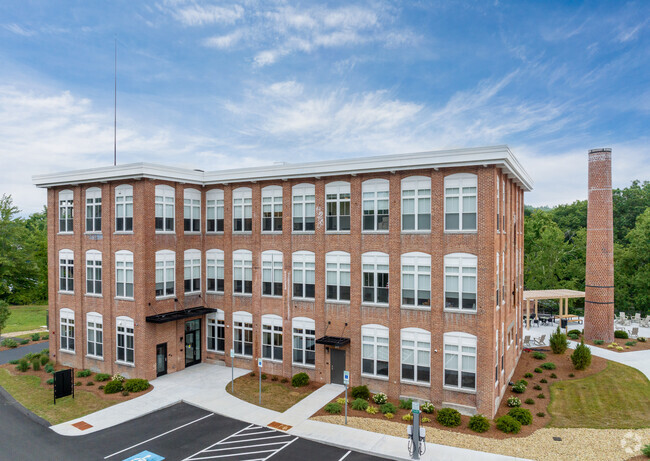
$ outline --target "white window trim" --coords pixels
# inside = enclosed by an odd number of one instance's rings
[[[66,308],[59,309],[59,336],[58,347],[59,351],[71,354],[76,354],[76,340],[75,336],[76,334],[75,313],[73,310]],[[63,337],[67,338],[66,342],[66,346],[69,346],[70,342],[70,338],[72,338],[73,349],[67,347],[65,348],[61,347],[61,340]],[[69,327],[73,327],[73,332],[72,336],[67,335]],[[65,335],[63,334],[64,330],[67,331]]]
[[[402,308],[424,310],[431,310],[431,255],[425,253],[415,252],[405,253],[401,255],[400,278],[401,285],[400,298],[400,304]],[[403,300],[404,280],[404,265],[415,266],[414,274],[414,304],[404,304]],[[418,269],[421,267],[425,267],[429,266],[429,286],[426,288],[429,293],[429,305],[420,306],[417,304],[418,300],[419,282],[419,275],[423,275],[427,273]]]
[[[306,330],[314,330],[313,340],[314,338],[314,362],[316,361],[315,352],[316,329],[314,320],[306,317],[297,317],[292,319],[291,342],[291,360],[292,366],[302,367],[304,368],[315,369],[315,362],[314,365],[306,363],[307,348],[306,343],[307,338],[311,338],[313,336],[307,334]],[[302,349],[302,362],[298,362],[294,361],[294,338],[297,336],[301,338]],[[303,333],[295,333],[293,329],[301,329]]]
[[[252,251],[240,249],[233,252],[233,262],[232,260],[233,267],[232,284],[233,295],[237,296],[252,297],[252,284],[253,280],[252,271]],[[241,280],[242,284],[242,291],[235,291],[235,281],[237,280],[235,276],[235,270],[238,266],[241,270],[242,276]],[[245,288],[246,276],[246,269],[250,269],[251,273],[251,277],[249,281],[251,282],[251,292],[247,293]]]
[[[232,232],[235,234],[252,234],[252,189],[248,187],[241,187],[234,190],[232,194]],[[235,223],[237,219],[241,220],[242,226],[242,230],[235,230]],[[246,219],[250,219],[251,223],[251,230],[245,230],[245,225]],[[235,212],[239,207],[241,210],[241,218],[235,218]],[[246,218],[246,213],[247,209],[250,213],[250,217]]]
[[[366,325],[362,325],[361,330],[361,375],[365,377],[382,380],[389,380],[389,376],[387,374],[386,376],[377,374],[377,347],[384,346],[389,349],[389,354],[387,360],[390,369],[390,351],[389,328],[378,324],[368,324]],[[366,358],[364,356],[364,345],[369,344],[373,346],[373,358],[368,360],[373,360],[373,365],[374,373],[368,373],[363,371],[363,362]],[[373,337],[373,343],[368,343],[364,342],[364,336],[369,336]],[[384,338],[388,340],[388,343],[380,345],[376,338]]]
[[[223,310],[217,308],[217,312],[207,314],[206,319],[206,350],[214,353],[221,354],[225,354],[225,315]],[[218,330],[219,326],[222,326],[224,330],[224,335],[223,339],[224,343],[224,351],[217,350]],[[215,348],[211,349],[209,346],[209,332],[212,325],[215,333],[214,340]]]
[[[87,357],[99,360],[103,360],[103,316],[96,312],[90,312],[86,314],[86,345]],[[97,350],[97,344],[101,344],[102,348],[102,355],[95,354],[91,354],[88,350],[89,350],[88,345],[90,336],[89,331],[92,330],[95,332],[95,341],[91,341],[94,343],[95,353]],[[100,332],[102,336],[102,341],[100,342],[96,341],[97,336],[97,332]],[[88,324],[91,322],[95,323],[93,327]],[[97,326],[98,322],[101,326],[98,328]]]
[[[57,210],[58,214],[57,216],[58,222],[57,226],[58,234],[73,234],[74,230],[74,195],[72,190],[67,189],[59,191],[58,196],[58,205]],[[68,211],[71,215],[71,218],[66,218],[66,229],[64,230],[61,229],[61,208],[65,208],[67,217]],[[72,229],[68,229],[68,224],[67,219],[69,219],[73,222],[70,223]],[[62,202],[66,202],[62,205]]]
[[[185,295],[193,295],[202,293],[201,278],[202,280],[201,267],[202,263],[200,250],[194,249],[189,249],[184,251],[184,272],[183,281],[184,279],[183,291]],[[186,278],[186,273],[189,268],[190,275],[190,284],[191,286],[190,291],[185,291],[185,281],[189,279]],[[198,280],[199,288],[194,290],[194,280]],[[198,278],[194,273],[198,267]],[[199,263],[196,263],[197,259]]]
[[[161,300],[159,299],[173,298],[176,294],[176,282],[175,284],[176,276],[175,266],[176,258],[175,252],[170,250],[160,250],[155,253],[155,286],[159,283],[157,276],[158,270],[160,270],[157,263],[162,263],[162,271],[163,295],[156,295],[156,299]],[[166,294],[167,288],[167,283],[171,281],[173,284],[173,293],[169,294]],[[173,274],[172,280],[168,280],[167,273],[170,268]]]
[[[67,294],[74,294],[74,271],[74,251],[67,249],[60,249],[58,255],[58,293]],[[71,290],[61,290],[62,267],[72,268],[72,277],[65,277],[66,280],[72,279],[73,289]],[[61,265],[61,259],[65,259],[65,263]],[[66,281],[66,289],[69,284]]]
[[[378,274],[389,274],[390,269],[389,260],[389,255],[381,252],[368,252],[362,254],[362,279],[361,283],[362,293],[362,304],[366,305],[379,306],[385,307],[389,305],[389,301],[385,302],[385,303],[377,301],[378,285]],[[368,301],[364,300],[364,293],[365,288],[364,279],[364,273],[372,272],[374,281],[373,290],[374,288],[374,301]],[[381,265],[389,266],[385,271],[380,271],[376,268]],[[366,265],[372,265],[373,269],[368,271],[363,267]],[[388,296],[390,296],[390,289],[388,286]]]
[[[127,250],[120,250],[115,253],[115,299],[127,300],[134,301],[135,293],[135,270],[134,257],[132,252]],[[133,285],[133,297],[126,296],[127,276],[127,272],[132,271],[132,276],[133,282],[130,283]],[[124,283],[124,295],[122,296],[117,295],[118,290],[117,287],[119,283]],[[120,270],[124,270],[124,282],[118,282],[118,277],[117,275]],[[126,264],[130,262],[134,267],[128,268]],[[117,265],[122,262],[123,266]]]
[[[293,186],[292,191],[292,219],[291,223],[292,233],[299,234],[314,234],[315,232],[316,223],[315,216],[315,185],[311,184],[304,183]],[[294,207],[299,204],[302,212],[302,226],[303,230],[294,230]],[[314,230],[305,230],[306,224],[306,219],[309,217],[314,219]],[[306,209],[309,204],[313,205],[314,211],[314,216],[307,216]],[[307,195],[308,196],[314,197],[312,200],[306,200]],[[300,196],[300,200],[295,199]]]
[[[220,189],[212,189],[206,193],[206,234],[223,234],[225,229],[225,210],[224,191]],[[217,222],[219,214],[219,210],[221,211],[222,227],[223,230],[219,231],[217,229]],[[215,229],[214,231],[207,230],[209,229],[208,223],[211,219],[215,221],[214,225]],[[214,207],[214,218],[209,218],[210,209]],[[210,203],[214,201],[214,204]]]
[[[432,218],[431,209],[431,178],[422,176],[411,176],[401,180],[401,204],[400,229],[402,233],[421,233],[426,234],[431,233],[431,222]],[[414,214],[415,218],[414,225],[414,229],[404,229],[404,200],[410,200],[414,199]],[[429,208],[428,212],[429,216],[429,227],[425,229],[420,229],[418,215],[419,217],[419,201],[429,199]],[[414,195],[406,197],[404,195],[405,190],[414,190]],[[420,191],[429,190],[428,195],[421,195]]]
[[[85,190],[85,209],[84,207],[85,214],[84,226],[86,234],[102,234],[103,217],[101,216],[102,202],[102,192],[100,188],[96,187],[92,187]],[[93,214],[93,230],[88,230],[88,211],[89,207],[92,208]],[[95,223],[97,208],[99,208],[100,220],[99,230],[95,229]],[[100,202],[96,202],[98,198]]]
[[[97,250],[87,250],[86,254],[85,293],[86,296],[97,297],[103,297],[103,270],[102,253]],[[93,290],[96,283],[98,280],[100,282],[100,293],[88,292],[88,280],[89,282],[88,274],[89,268],[92,272],[92,278],[90,279],[93,283]],[[99,269],[102,276],[99,280],[96,277],[96,269]],[[93,264],[89,265],[92,260]]]
[[[342,265],[346,264],[350,267],[347,272],[350,279],[350,284],[346,286],[351,290],[351,269],[350,254],[346,252],[338,251],[334,251],[326,253],[326,274],[325,283],[326,287],[325,294],[325,302],[332,303],[341,303],[350,304],[350,299],[341,299],[341,287],[346,285],[341,285],[341,275],[347,271],[341,270]],[[328,298],[327,287],[327,276],[328,272],[335,272],[336,274],[337,298]],[[330,264],[335,264],[336,268],[330,269],[327,267]]]
[[[281,234],[282,232],[284,212],[283,207],[283,190],[282,186],[273,185],[262,188],[261,193],[261,209],[260,218],[261,232],[264,234]],[[265,218],[264,215],[266,206],[271,206],[271,230],[264,230],[264,222]],[[275,229],[275,214],[279,206],[280,218],[280,229]],[[271,199],[267,204],[265,199]]]
[[[430,387],[431,385],[432,370],[431,363],[431,332],[418,328],[403,328],[400,333],[400,382],[404,383]],[[403,356],[402,352],[404,340],[413,341],[414,373],[414,380],[404,379],[402,375]],[[425,351],[429,352],[429,382],[424,382],[417,380],[418,370],[418,351]],[[418,346],[418,342],[429,342],[429,349],[421,348]]]
[[[183,225],[184,233],[189,234],[201,234],[201,192],[195,189],[185,188],[183,195]],[[186,217],[187,212],[189,207],[190,223],[191,230],[185,230],[185,220],[189,218]],[[193,229],[195,218],[198,222],[198,229]],[[198,219],[194,217],[197,212],[198,210]]]
[[[133,187],[128,184],[121,184],[115,188],[115,234],[132,234],[133,232],[133,192]],[[126,229],[126,222],[129,217],[131,220],[131,230],[117,230],[117,223],[120,218],[123,222],[123,228]],[[118,206],[122,206],[124,211],[124,216],[121,218],[118,217]],[[131,210],[130,217],[127,213],[128,205],[131,205]]]
[[[136,362],[135,351],[135,334],[134,321],[130,317],[122,316],[116,317],[116,335],[115,344],[116,348],[115,363],[134,367]],[[133,362],[126,361],[128,354],[127,339],[130,335],[134,339],[132,340],[133,346]],[[118,339],[120,335],[124,335],[124,360],[118,360],[119,352],[119,341]],[[124,328],[123,332],[118,331],[120,328]],[[127,329],[132,329],[131,333],[127,332]]]
[[[478,381],[477,344],[477,337],[473,335],[462,332],[448,332],[443,334],[443,388],[449,390],[460,392],[476,394]],[[447,352],[446,345],[453,345],[459,347],[455,353],[458,357],[457,361],[458,363],[458,385],[456,386],[446,384],[444,380],[445,376],[446,356]],[[470,389],[461,387],[462,377],[462,356],[467,356],[474,357],[474,369],[475,389]],[[473,354],[468,352],[463,352],[462,346],[468,347],[472,347],[476,350]],[[454,353],[454,351],[450,351],[449,353]]]
[[[154,195],[155,206],[162,205],[162,216],[157,216],[156,212],[154,207],[154,212],[155,218],[163,218],[163,224],[162,229],[156,229],[154,225],[155,233],[160,234],[176,234],[175,205],[175,190],[170,185],[155,185],[155,197]],[[172,199],[170,203],[172,207],[171,216],[167,215],[168,198]],[[168,218],[172,218],[173,229],[168,229],[166,224]],[[160,197],[163,200],[159,200]]]
[[[269,361],[278,363],[282,363],[283,359],[270,358],[264,357],[264,333],[271,333],[271,354],[274,358],[275,352],[274,340],[276,335],[280,335],[282,340],[280,341],[282,350],[282,355],[284,359],[283,334],[284,334],[283,327],[282,317],[274,314],[266,314],[261,316],[262,322],[261,335],[262,355],[263,361]],[[280,327],[281,331],[276,331],[274,327]]]
[[[377,229],[377,221],[378,201],[384,200],[383,198],[378,198],[378,193],[387,191],[388,195],[385,200],[388,201],[388,218],[390,221],[390,184],[389,180],[376,178],[364,181],[362,184],[362,193],[361,226],[362,233],[366,233],[370,234],[377,233],[385,234],[389,232],[389,229],[383,230]],[[364,229],[364,209],[366,201],[372,201],[373,205],[373,214],[374,218],[373,223],[373,229]],[[373,198],[366,198],[364,194],[373,193]]]
[[[262,281],[260,289],[262,297],[282,298],[284,290],[283,275],[284,275],[283,268],[283,256],[282,252],[275,250],[268,250],[263,252],[261,256],[262,264]],[[275,293],[271,294],[264,294],[265,272],[269,270],[264,264],[270,264],[271,276],[271,291],[275,292],[275,284],[278,283],[276,279],[276,266],[279,262],[280,270],[280,278],[279,282],[281,286],[280,294]]]
[[[225,255],[223,250],[217,249],[211,249],[206,252],[206,285],[205,283],[206,293],[221,294],[225,293]],[[209,290],[209,279],[210,267],[214,267],[215,290]],[[218,279],[219,269],[221,269],[223,276],[223,290],[219,291],[217,281]],[[209,262],[213,260],[214,261],[214,265]]]
[[[332,234],[349,234],[351,229],[343,230],[341,228],[341,216],[347,216],[349,220],[349,225],[351,228],[351,188],[349,182],[341,181],[337,181],[326,184],[325,189],[325,232]],[[327,215],[328,203],[336,203],[336,229],[332,230],[328,229],[327,223],[329,215]],[[350,215],[340,215],[340,207],[341,203],[348,203],[350,207]],[[336,194],[336,199],[328,199],[327,195]],[[349,194],[349,199],[342,199],[341,194]]]
[[[444,256],[444,275],[443,298],[443,306],[445,311],[469,314],[475,314],[478,310],[478,271],[477,256],[466,253],[452,253]],[[462,297],[464,293],[463,288],[463,268],[475,268],[474,274],[476,289],[474,293],[476,300],[476,309],[462,309]],[[447,277],[448,276],[457,276],[459,288],[458,292],[459,296],[459,308],[446,307]],[[447,267],[458,267],[458,273],[447,273]]]
[[[291,289],[292,299],[298,300],[315,301],[315,254],[313,252],[305,251],[297,251],[292,254],[292,284]],[[313,272],[314,280],[314,297],[299,297],[294,295],[294,290],[293,286],[295,282],[295,274],[296,270],[302,272],[302,284],[303,288],[302,292],[306,294],[307,276],[307,272]],[[313,264],[314,266],[311,270],[306,267],[306,264]],[[301,267],[295,268],[296,264],[300,264]]]
[[[233,349],[235,352],[235,357],[245,358],[249,359],[253,357],[254,351],[253,324],[253,318],[252,314],[244,311],[233,312],[233,332],[232,336],[233,340]],[[237,353],[235,346],[235,329],[242,329],[242,353]],[[247,330],[251,332],[251,355],[245,355],[245,346],[246,342],[245,339]],[[242,324],[242,327],[236,327],[234,323],[238,322]],[[250,327],[246,327],[246,324],[250,324]]]
[[[444,209],[443,213],[444,219],[444,233],[478,233],[478,179],[477,175],[469,173],[458,173],[444,177]],[[453,194],[453,197],[458,197],[459,203],[458,211],[459,219],[459,229],[447,230],[447,196],[447,188],[459,188],[458,194]],[[463,229],[463,199],[466,197],[475,197],[476,228]],[[476,188],[476,194],[465,194],[462,189],[466,187],[472,187]]]

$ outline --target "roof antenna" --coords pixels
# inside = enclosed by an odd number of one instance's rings
[[[116,115],[117,85],[116,69],[117,67],[117,43],[116,36],[115,34],[114,45],[114,102],[114,166],[116,166]]]

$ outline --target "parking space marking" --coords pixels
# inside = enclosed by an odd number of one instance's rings
[[[339,461],[343,461],[349,454],[350,456],[351,451],[349,451],[343,455],[339,460]]]
[[[273,430],[264,430],[267,428],[252,424],[244,428],[207,447],[202,450],[191,455],[183,461],[211,460],[212,459],[219,460],[258,461],[267,460],[285,448],[299,438]]]

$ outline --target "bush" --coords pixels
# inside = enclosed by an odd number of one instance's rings
[[[540,399],[545,399],[545,395],[543,393],[539,393],[541,394],[538,394],[537,398]]]
[[[15,348],[19,345],[18,344],[14,339],[11,338],[7,338],[1,341],[0,345],[10,348]]]
[[[123,385],[121,381],[117,380],[111,380],[113,381],[109,381],[104,387],[103,390],[105,394],[112,394],[120,392],[123,390]]]
[[[99,391],[100,390],[102,390],[106,387],[103,385],[102,385],[98,386]]]
[[[431,422],[431,419],[427,417],[422,417],[421,420],[422,423],[427,423]]]
[[[604,344],[604,340],[595,340],[593,341],[595,345],[600,345]]]
[[[458,410],[450,408],[443,408],[438,411],[437,416],[437,421],[444,426],[449,427],[458,427],[461,423],[461,416]]]
[[[544,384],[548,382],[545,378],[542,378],[540,381],[540,383],[544,383]]]
[[[271,379],[271,381],[275,382],[278,381],[278,377],[275,375],[273,375]]]
[[[30,361],[35,357],[40,357],[40,354],[32,353],[31,352],[26,354],[22,357],[24,358],[29,361]]]
[[[339,397],[341,398],[337,398],[336,403],[337,403],[343,406],[344,405],[348,404],[347,403],[346,399],[343,397]]]
[[[400,399],[399,404],[399,408],[402,409],[411,410],[413,401],[412,399],[404,400]]]
[[[373,406],[368,406],[365,411],[369,414],[373,414],[371,415],[377,414],[378,410],[378,408]]]
[[[50,379],[46,380],[46,383],[52,385],[54,384],[54,378],[48,378]]]
[[[251,377],[255,377],[256,376],[255,372],[253,372],[249,373],[250,378]]]
[[[91,375],[92,373],[89,369],[85,369],[76,372],[76,377],[80,378],[83,377],[87,377]]]
[[[34,371],[39,371],[41,366],[40,363],[40,359],[38,358],[34,358],[31,363]]]
[[[17,365],[19,361],[18,359],[15,359],[8,362],[8,363],[12,365]]]
[[[507,406],[510,407],[517,407],[521,406],[521,401],[518,397],[512,396],[507,399]]]
[[[28,339],[22,339],[18,341],[20,345],[25,345],[29,343],[31,341]]]
[[[537,373],[541,373],[544,371],[540,368],[536,368],[533,370]]]
[[[644,446],[641,451],[643,455],[644,455],[649,458],[650,458],[650,444],[648,444]]]
[[[631,347],[636,345],[636,341],[627,341],[625,344],[625,346],[627,346]]]
[[[621,346],[617,346],[615,349],[618,351],[621,351],[625,349]]]
[[[644,337],[639,337],[636,339],[640,342],[646,342],[647,339]]]
[[[622,339],[628,339],[629,337],[627,332],[623,330],[615,330],[614,335],[615,338]]]
[[[520,382],[516,382],[512,387],[512,391],[516,393],[521,393],[525,392],[527,386]]]
[[[82,384],[82,382],[80,381],[78,381],[73,385],[77,386],[81,386]]]
[[[430,402],[426,402],[421,405],[421,410],[425,413],[430,414],[434,412],[436,410],[435,409],[434,405]]]
[[[542,387],[538,384],[537,384],[533,386],[533,389],[536,390],[542,390]]]
[[[46,355],[41,355],[40,359],[40,363],[43,367],[44,366],[49,362],[49,357]]]
[[[575,376],[574,373],[569,373],[568,377],[569,376],[571,378],[573,378]]]
[[[125,390],[124,390],[120,393],[124,396],[128,396],[129,395],[129,391]]]
[[[531,425],[533,418],[530,410],[522,408],[512,408],[507,414],[512,417],[518,421],[523,425]]]
[[[546,362],[541,365],[541,368],[548,370],[552,370],[556,369],[556,367],[555,363],[551,362]]]
[[[550,335],[549,341],[550,347],[554,354],[563,354],[566,350],[568,346],[567,336],[562,332],[558,325],[556,332]]]
[[[113,381],[118,381],[123,382],[127,379],[121,375],[122,374],[117,373],[113,375],[112,378]]]
[[[309,384],[309,377],[306,373],[302,372],[298,373],[293,376],[291,382],[293,387],[301,387],[305,386]]]
[[[533,376],[533,374],[529,372],[528,372],[524,374],[524,378],[532,378]]]
[[[266,380],[268,377],[266,373],[262,373],[261,378],[262,380]]]
[[[532,357],[539,360],[542,360],[546,358],[546,354],[542,352],[538,351],[536,351],[532,353]]]
[[[146,390],[150,387],[148,380],[135,378],[133,379],[129,379],[124,382],[123,385],[124,390],[131,392],[140,392]]]
[[[339,404],[334,402],[331,402],[326,405],[325,404],[324,410],[329,413],[332,414],[340,414],[343,407]]]
[[[568,339],[577,340],[581,337],[580,336],[576,334],[570,334],[572,333],[567,334]]]
[[[34,341],[39,341],[40,339],[40,334],[38,333],[34,333],[33,335],[32,333],[31,340]]]
[[[88,381],[86,384],[86,386],[94,386],[94,382],[92,381]]]
[[[355,410],[365,411],[368,407],[369,405],[367,401],[361,398],[359,398],[354,400],[351,404],[351,408]]]
[[[592,358],[591,352],[589,348],[584,344],[584,339],[576,348],[572,354],[571,359],[576,370],[584,370],[590,366]]]
[[[412,421],[413,419],[413,415],[410,413],[407,414],[402,416],[402,420],[405,421]]]
[[[496,419],[496,425],[498,429],[505,433],[512,433],[517,434],[521,429],[521,423],[513,417],[508,415],[504,415]]]
[[[550,377],[554,379],[558,378],[556,377],[558,376],[554,373],[551,373]]]
[[[109,374],[101,373],[97,373],[94,378],[95,381],[100,382],[108,381],[111,377]]]
[[[393,419],[394,415],[394,413],[388,412],[389,413],[384,413],[384,417],[387,419]]]
[[[41,339],[44,340],[49,339],[49,334],[45,333],[46,334],[41,334]]]
[[[370,396],[370,393],[367,386],[365,385],[360,385],[362,386],[357,386],[352,388],[351,392],[351,396],[355,399],[361,399],[368,400]]]
[[[19,360],[17,365],[16,368],[18,371],[25,372],[29,369],[29,362],[25,359],[23,358]]]
[[[49,358],[49,348],[44,348],[46,349],[41,350],[39,354],[42,356],[45,355],[43,356],[48,356]]]
[[[569,330],[567,334],[571,335],[575,335],[580,336],[582,333],[582,331],[577,329],[571,329],[573,330]]]
[[[47,373],[53,373],[54,371],[54,366],[51,364],[49,363],[45,365],[44,370]]]
[[[526,404],[530,405],[534,405],[535,402],[534,401],[532,398],[527,398],[525,401]]]
[[[387,397],[385,393],[381,392],[380,393],[374,394],[372,398],[375,403],[381,405],[387,402]]]
[[[394,404],[388,402],[380,406],[380,411],[382,414],[391,413],[393,414],[397,412],[397,409]]]
[[[545,415],[545,413],[543,412],[539,412],[535,415],[539,417],[544,417]]]
[[[520,379],[516,384],[523,384],[524,386],[528,386],[528,381],[524,379]]]
[[[480,414],[476,414],[471,417],[468,425],[469,429],[475,432],[480,433],[486,432],[490,427],[490,423],[488,419],[484,416]]]

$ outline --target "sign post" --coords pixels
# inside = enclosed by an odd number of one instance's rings
[[[420,411],[418,402],[412,402],[413,424],[412,438],[413,442],[413,459],[418,460],[420,459],[420,432],[419,427]]]
[[[235,394],[234,393],[234,349],[231,349],[230,351],[231,365],[231,393]]]
[[[258,362],[259,380],[259,404],[261,407],[261,388],[262,372],[263,360],[262,358],[258,358]]]
[[[344,383],[345,387],[345,425],[347,425],[347,417],[348,399],[348,395],[349,375],[349,371],[344,371],[343,376]]]

